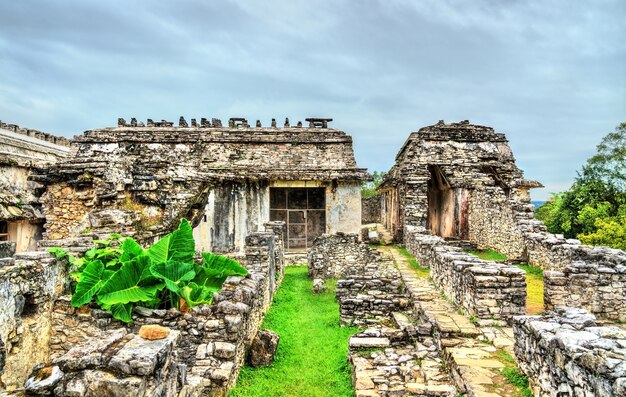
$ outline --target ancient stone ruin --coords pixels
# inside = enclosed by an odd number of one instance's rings
[[[35,130],[21,128],[16,125],[0,122],[0,253],[2,257],[12,256],[12,252],[21,252],[35,249],[37,240],[40,240],[45,219],[39,199],[43,186],[28,179],[31,174],[41,172],[45,167],[58,161],[68,155],[69,149],[69,140]]]
[[[303,122],[250,122],[243,117],[189,119],[182,117],[177,122],[119,118],[116,127],[91,130],[70,140],[0,122],[0,386],[7,395],[110,396],[176,396],[227,395],[246,360],[253,365],[270,365],[280,336],[258,329],[284,277],[285,265],[307,263],[314,293],[324,293],[326,279],[337,279],[336,292],[341,324],[360,328],[349,340],[349,357],[356,396],[511,396],[514,392],[503,374],[513,366],[526,376],[535,396],[626,396],[626,253],[604,247],[590,247],[547,232],[543,224],[534,218],[528,190],[541,184],[523,178],[504,134],[466,121],[448,124],[442,121],[410,135],[380,187],[380,195],[361,201],[361,183],[371,180],[367,171],[357,166],[349,134],[329,127],[330,118],[308,118]],[[183,217],[191,222],[197,249],[223,253],[240,261],[249,275],[228,277],[211,302],[184,311],[134,307],[131,323],[120,322],[96,305],[72,306],[71,264],[46,252],[52,247],[61,247],[79,258],[113,232],[148,245],[172,231]],[[518,264],[540,267],[544,272],[544,313],[527,315],[527,274]],[[509,257],[507,261],[483,260],[467,252],[469,247],[495,250]]]
[[[135,234],[144,240],[149,240],[168,231],[182,216],[191,219],[195,227],[196,238],[202,248],[216,252],[242,252],[245,236],[269,221],[287,222],[286,247],[288,251],[306,250],[315,238],[323,233],[358,232],[361,224],[360,184],[369,178],[367,172],[356,165],[350,135],[327,126],[331,119],[311,119],[308,127],[251,127],[244,118],[231,118],[225,128],[219,119],[201,119],[200,125],[193,119],[190,127],[182,116],[178,127],[169,122],[128,123],[120,118],[117,127],[88,131],[74,139],[75,154],[34,179],[48,186],[42,200],[48,219],[46,233],[48,239],[67,238],[86,230],[101,234],[115,231]]]

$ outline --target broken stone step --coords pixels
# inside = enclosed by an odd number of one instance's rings
[[[387,338],[375,337],[351,337],[349,341],[349,346],[352,348],[375,348],[382,347],[380,348],[389,347],[391,341]]]

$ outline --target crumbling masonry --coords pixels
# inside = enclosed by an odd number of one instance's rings
[[[626,336],[620,322],[626,321],[626,253],[604,247],[591,247],[547,233],[544,224],[534,218],[528,190],[541,184],[524,179],[504,135],[488,127],[463,122],[447,124],[442,121],[411,134],[381,186],[381,196],[361,202],[360,187],[370,176],[356,165],[350,135],[329,127],[330,119],[307,118],[305,123],[249,123],[245,118],[184,120],[181,116],[178,123],[119,119],[117,127],[91,130],[71,141],[0,122],[0,241],[0,264],[0,381],[7,392],[47,395],[88,396],[107,390],[109,395],[164,396],[225,395],[234,384],[250,345],[282,279],[286,252],[293,258],[308,255],[311,278],[336,278],[342,323],[367,328],[350,340],[350,356],[357,396],[417,395],[430,396],[481,395],[503,379],[489,358],[497,348],[514,353],[521,370],[528,375],[535,395],[626,395]],[[121,324],[95,306],[71,307],[68,265],[45,252],[48,247],[61,246],[79,256],[112,231],[148,244],[171,230],[183,216],[192,222],[198,249],[220,252],[239,258],[251,273],[247,277],[230,277],[211,305],[196,307],[190,313],[136,308],[131,324]],[[480,260],[458,247],[465,244],[494,249],[514,260],[545,269],[545,315],[525,317],[526,273],[512,264]],[[430,268],[430,278],[418,278],[409,263],[392,250],[375,249],[357,239],[362,223],[382,222],[423,267]],[[168,338],[151,342],[138,336],[140,326],[157,323],[171,329]]]

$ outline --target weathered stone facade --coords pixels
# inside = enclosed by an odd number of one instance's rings
[[[39,199],[43,187],[39,184],[28,180],[31,173],[41,173],[43,168],[58,161],[66,156],[69,151],[69,143],[67,139],[53,136],[49,134],[34,130],[25,129],[15,125],[8,125],[0,121],[0,241],[11,241],[15,243],[17,252],[35,250],[37,241],[41,239],[42,225],[45,219]]]
[[[427,234],[423,228],[405,228],[405,238],[407,249],[415,255],[417,261],[422,265],[430,268],[430,273],[433,283],[441,288],[444,294],[468,314],[484,320],[492,319],[510,321],[514,315],[526,314],[526,287],[525,272],[517,267],[491,261],[486,261],[464,252],[459,248],[446,243],[441,237]]]
[[[76,235],[85,230],[106,234],[112,230],[135,235],[139,240],[149,241],[167,232],[182,217],[190,218],[195,227],[194,232],[199,248],[216,252],[243,251],[245,236],[272,219],[288,222],[286,241],[286,249],[312,242],[314,235],[307,236],[307,230],[358,232],[360,225],[360,183],[370,178],[365,170],[357,168],[352,147],[352,138],[341,131],[327,127],[328,122],[312,121],[309,127],[259,128],[250,127],[245,120],[234,120],[229,127],[223,127],[218,119],[188,125],[182,117],[178,127],[169,122],[127,123],[121,119],[117,127],[88,131],[73,140],[74,149],[70,158],[36,178],[48,187],[43,199],[45,211],[51,215],[45,227],[48,238],[63,238]],[[272,199],[273,189],[292,189],[293,199],[287,203]],[[321,193],[321,197],[308,203],[316,212],[309,217],[304,211],[312,211],[301,195],[313,190]]]
[[[6,350],[6,356],[0,379],[6,390],[11,391],[22,387],[31,370],[35,365],[48,360],[49,354],[48,342],[50,337],[52,303],[56,297],[62,294],[67,282],[67,265],[58,261],[46,252],[25,252],[0,260],[0,338]]]
[[[404,226],[421,226],[440,236],[467,240],[473,235],[470,208],[476,199],[472,196],[485,189],[497,188],[507,197],[515,196],[525,203],[529,203],[528,188],[540,186],[537,182],[525,180],[515,161],[505,136],[488,127],[470,124],[466,121],[448,124],[441,121],[435,125],[422,128],[417,133],[412,133],[396,157],[396,163],[386,175],[379,189],[383,195],[382,206],[383,223],[401,242]],[[474,233],[475,242],[481,246],[483,235]],[[485,244],[490,240],[485,237]],[[474,213],[474,217],[482,216]]]
[[[516,317],[514,321],[515,345],[515,353],[520,370],[528,376],[529,382],[535,396],[626,396],[626,331],[616,326],[597,326],[595,317],[582,309],[557,308],[555,313],[551,313],[541,316],[528,316]]]

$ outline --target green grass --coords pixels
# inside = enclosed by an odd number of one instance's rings
[[[521,374],[513,357],[507,352],[504,350],[498,349],[495,354],[497,359],[506,366],[502,369],[502,374],[509,384],[516,387],[517,395],[521,397],[533,397],[533,394],[529,387],[527,376]]]
[[[526,271],[527,297],[526,305],[528,314],[540,314],[544,309],[544,279],[543,270],[539,267],[527,265],[518,265],[518,267]]]
[[[426,278],[430,277],[430,269],[422,266],[418,264],[415,258],[410,254],[406,248],[395,245],[393,247],[399,251],[401,255],[402,255],[408,260],[409,264],[416,272],[417,276],[422,278]]]
[[[481,259],[491,261],[506,261],[508,258],[504,255],[494,250],[488,249],[484,249],[486,250],[471,251],[467,251],[467,253],[474,255],[480,258]]]
[[[268,367],[254,369],[246,366],[241,370],[236,387],[229,393],[230,397],[261,396],[281,397],[286,396],[318,397],[333,396],[355,396],[351,380],[350,367],[347,361],[349,336],[359,331],[354,327],[339,327],[339,308],[335,298],[335,282],[329,282],[327,291],[321,294],[315,295],[311,293],[312,283],[307,277],[307,268],[303,266],[290,266],[285,269],[285,277],[264,320],[262,327],[273,330],[281,336],[274,364]]]

